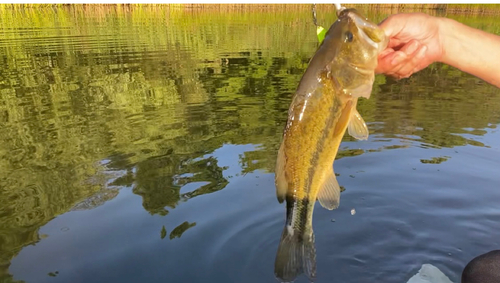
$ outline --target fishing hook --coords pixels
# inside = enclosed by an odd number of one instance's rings
[[[342,4],[338,3],[334,3],[333,5],[334,5],[336,9],[336,13],[338,17],[339,16],[341,12],[345,9],[347,8],[344,7],[340,5]]]

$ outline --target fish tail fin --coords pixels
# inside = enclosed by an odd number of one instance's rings
[[[316,278],[316,252],[314,242],[314,232],[311,236],[306,238],[297,231],[293,231],[290,226],[286,225],[283,231],[277,253],[275,263],[275,277],[282,282],[293,282],[298,275],[305,273],[311,282]]]

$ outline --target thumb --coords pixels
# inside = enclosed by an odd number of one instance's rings
[[[405,17],[401,14],[396,14],[388,17],[382,21],[379,25],[384,31],[386,35],[389,39],[396,36],[397,35],[402,31],[405,25]]]

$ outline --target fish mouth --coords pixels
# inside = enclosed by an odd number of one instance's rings
[[[364,29],[360,28],[359,31],[359,33],[364,40],[368,43],[374,48],[377,49],[379,48],[379,44],[373,40],[373,39],[368,36]]]
[[[383,30],[375,24],[370,22],[366,19],[361,16],[355,11],[351,11],[348,16],[354,23],[358,29],[359,34],[363,40],[369,44],[376,49],[380,49],[384,48],[383,43],[385,40],[385,34]]]

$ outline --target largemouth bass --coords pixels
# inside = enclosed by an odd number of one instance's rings
[[[387,46],[387,39],[382,29],[362,16],[355,9],[344,9],[338,14],[338,19],[329,29],[324,40],[311,60],[299,84],[289,109],[287,122],[278,154],[275,177],[277,197],[280,203],[286,200],[286,222],[276,256],[275,267],[275,275],[281,281],[287,282],[292,281],[303,272],[314,281],[316,270],[314,236],[312,225],[313,209],[317,199],[323,207],[330,210],[338,208],[340,199],[340,189],[332,166],[344,134],[347,128],[350,135],[358,139],[368,139],[368,128],[356,108],[358,97],[369,98],[373,85],[378,54]]]

